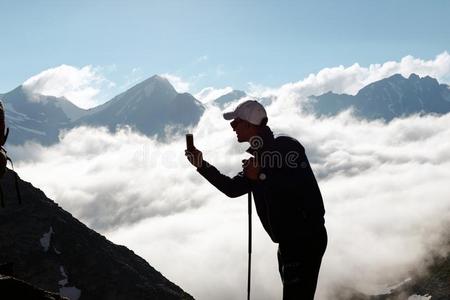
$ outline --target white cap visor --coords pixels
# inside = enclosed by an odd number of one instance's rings
[[[226,120],[230,120],[235,119],[237,114],[233,111],[234,112],[228,112],[223,114],[223,118]]]

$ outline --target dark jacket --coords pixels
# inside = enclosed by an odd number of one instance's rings
[[[229,197],[237,197],[251,191],[253,193],[256,209],[263,226],[273,241],[277,243],[295,241],[304,237],[312,237],[316,229],[324,225],[324,207],[322,197],[317,183],[305,153],[304,148],[297,140],[288,136],[279,136],[275,138],[269,127],[265,127],[259,138],[250,140],[251,147],[247,151],[255,157],[261,167],[261,172],[265,174],[265,180],[251,180],[245,177],[242,171],[232,178],[222,174],[213,166],[205,161],[201,167],[196,170],[217,188]]]

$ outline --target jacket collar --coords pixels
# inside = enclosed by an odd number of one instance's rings
[[[245,151],[247,152],[254,156],[257,154],[261,154],[264,150],[270,149],[274,142],[274,135],[271,129],[267,126],[266,126],[262,128],[260,133],[249,141],[250,143],[250,147]]]

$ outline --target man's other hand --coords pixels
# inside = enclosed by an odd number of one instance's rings
[[[243,164],[243,168],[244,174],[248,179],[253,180],[257,180],[260,172],[260,168],[258,165],[256,160],[252,157],[251,158],[242,160]]]
[[[190,163],[194,166],[198,168],[202,166],[203,161],[202,152],[199,150],[195,148],[191,150],[185,150],[185,155]]]

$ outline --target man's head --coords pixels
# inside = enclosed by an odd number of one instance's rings
[[[223,116],[226,120],[234,120],[230,124],[233,129],[237,135],[238,142],[244,142],[248,141],[253,137],[259,135],[261,128],[265,127],[267,123],[268,118],[266,112],[264,108],[260,103],[255,100],[247,100],[237,106],[235,110],[231,112],[224,113]]]

